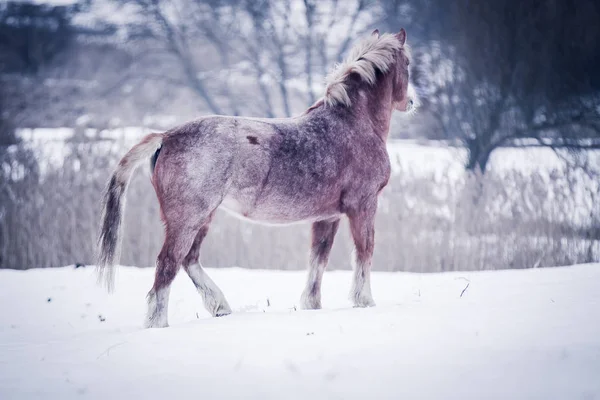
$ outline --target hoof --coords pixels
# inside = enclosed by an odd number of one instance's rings
[[[374,307],[377,305],[373,302],[368,302],[370,303],[364,302],[360,303],[355,303],[353,307],[354,308],[363,308]]]
[[[216,313],[215,313],[214,317],[221,317],[229,315],[233,312],[229,311],[220,311]]]
[[[356,308],[361,308],[372,307],[376,306],[375,302],[374,301],[371,297],[365,297],[359,296],[357,297],[352,299],[353,301],[353,306]]]
[[[159,323],[155,321],[146,321],[144,324],[144,328],[148,329],[161,328],[165,328],[169,327],[168,323],[167,322],[161,323]]]
[[[227,302],[220,304],[216,311],[213,312],[213,317],[221,317],[226,316],[232,313],[232,311],[229,305],[228,305]]]
[[[314,296],[310,296],[306,295],[303,294],[301,298],[300,303],[301,309],[308,310],[317,310],[322,308],[320,299]]]

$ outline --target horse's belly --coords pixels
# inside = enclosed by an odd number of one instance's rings
[[[283,204],[279,206],[261,205],[252,205],[242,199],[241,200],[231,196],[226,196],[219,207],[237,218],[256,223],[271,225],[285,225],[301,223],[310,223],[315,221],[337,217],[340,214],[335,210],[328,210],[324,212],[313,212],[302,207],[295,207]]]

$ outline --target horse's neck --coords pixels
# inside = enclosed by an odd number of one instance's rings
[[[373,86],[361,85],[353,101],[353,106],[358,114],[363,114],[365,118],[369,118],[371,122],[376,134],[381,137],[384,142],[387,138],[393,109],[392,93],[393,91],[391,74],[386,74],[380,78],[378,82]]]

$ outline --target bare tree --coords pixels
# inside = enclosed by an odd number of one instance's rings
[[[404,7],[404,13],[396,12],[398,18],[405,18],[418,33],[423,25],[432,28],[421,36],[414,64],[413,76],[417,78],[423,101],[422,114],[426,117],[433,116],[441,132],[435,137],[458,138],[468,150],[467,169],[485,171],[492,152],[498,147],[517,144],[519,139],[535,140],[539,145],[574,149],[594,148],[598,145],[600,110],[599,44],[600,28],[593,22],[600,17],[600,7],[597,2],[585,0],[575,4],[562,0],[555,0],[543,3],[503,0],[487,3],[464,1],[446,2],[435,0],[420,2],[400,2],[391,0],[383,2],[390,11]]]
[[[134,63],[128,72],[111,86],[116,88],[133,81],[157,80],[164,84],[189,89],[203,101],[205,109],[216,114],[289,116],[313,103],[316,99],[319,85],[328,69],[345,54],[355,37],[371,26],[377,7],[376,1],[359,0],[345,3],[342,8],[337,0],[318,2],[310,0],[251,1],[239,0],[224,1],[160,0],[136,0],[133,5],[128,1],[123,5],[132,16],[125,26],[126,38],[125,47],[130,49]]]
[[[506,0],[489,5],[469,5],[469,12],[458,13],[460,24],[466,27],[458,48],[467,59],[460,62],[464,67],[466,87],[473,100],[468,115],[478,117],[471,121],[472,132],[464,137],[469,153],[467,168],[485,170],[492,151],[514,139],[523,138],[537,138],[541,144],[574,145],[580,146],[586,142],[579,139],[600,134],[600,104],[588,80],[590,76],[582,75],[578,69],[590,63],[580,54],[592,52],[594,47],[584,48],[572,42],[575,37],[564,37],[563,31],[582,23],[582,14],[570,13],[571,5],[559,0],[542,4]],[[600,8],[590,2],[583,1],[578,9],[600,16]],[[568,35],[578,35],[575,30]]]

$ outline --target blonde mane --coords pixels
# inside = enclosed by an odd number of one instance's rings
[[[351,101],[347,89],[348,89],[347,80],[351,73],[357,73],[361,79],[371,85],[375,84],[377,71],[384,73],[388,71],[389,67],[395,62],[395,51],[403,49],[406,55],[410,57],[407,45],[403,46],[394,34],[385,34],[383,35],[371,35],[363,40],[353,47],[348,56],[342,63],[337,65],[331,73],[326,77],[326,88],[324,98],[325,105],[332,106],[338,104],[346,106],[351,106]]]

